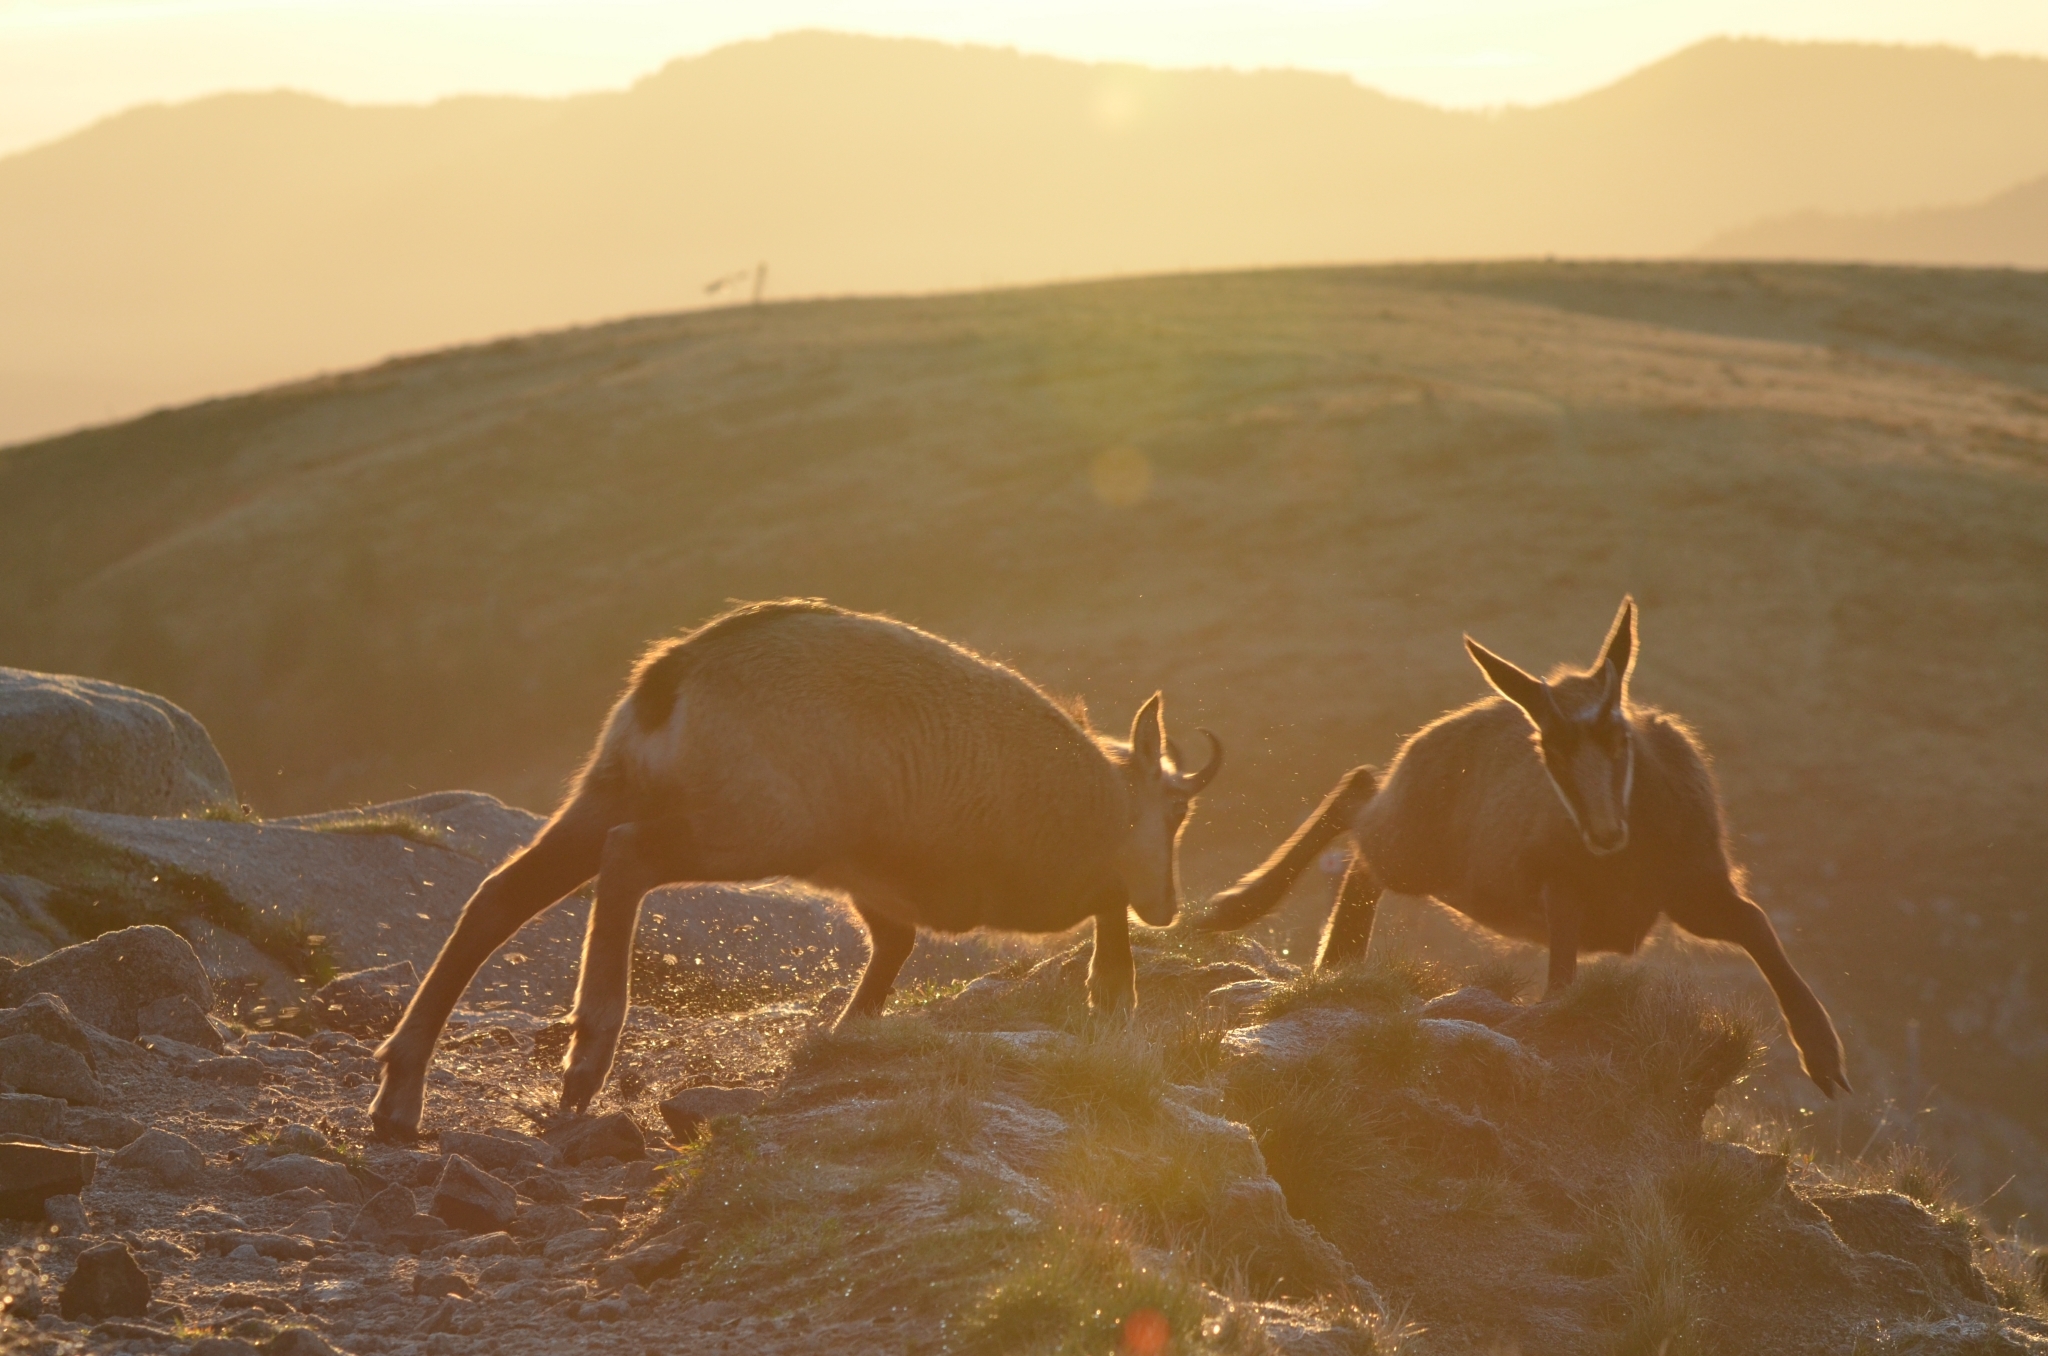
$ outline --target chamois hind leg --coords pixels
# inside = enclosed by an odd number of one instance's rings
[[[1545,1002],[1556,998],[1575,980],[1584,905],[1577,897],[1546,884],[1541,891],[1541,900],[1547,920],[1549,952]]]
[[[1337,893],[1337,899],[1323,931],[1314,968],[1320,971],[1365,958],[1367,954],[1383,887],[1354,844]]]
[[[856,904],[856,909],[866,926],[870,941],[870,955],[859,984],[847,1005],[835,1022],[835,1031],[858,1017],[879,1017],[898,974],[914,948],[916,937],[916,928]]]
[[[1120,899],[1117,905],[1096,915],[1093,944],[1087,980],[1090,1010],[1100,1013],[1126,1013],[1135,1009],[1135,965],[1131,947],[1128,908]]]
[[[771,869],[745,875],[715,869],[719,865],[695,850],[689,823],[679,818],[620,824],[605,835],[595,901],[589,915],[571,1024],[571,1040],[563,1061],[561,1110],[581,1115],[601,1088],[612,1066],[630,1003],[630,965],[639,912],[644,895],[659,885],[688,880],[748,879],[774,873]]]
[[[1845,1076],[1843,1047],[1828,1012],[1791,962],[1765,912],[1728,881],[1702,899],[1670,912],[1674,922],[1702,938],[1734,942],[1748,952],[1772,988],[1805,1072],[1828,1097],[1853,1090]]]
[[[372,1131],[376,1137],[408,1139],[417,1135],[422,1111],[424,1081],[435,1043],[457,1001],[483,963],[525,923],[597,873],[607,826],[589,803],[578,800],[563,808],[532,842],[490,874],[465,905],[457,923],[410,1002],[400,1023],[375,1053],[382,1064],[379,1087],[371,1108]]]

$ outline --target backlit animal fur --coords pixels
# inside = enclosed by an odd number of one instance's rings
[[[1625,599],[1594,667],[1538,680],[1467,638],[1468,650],[1498,694],[1437,719],[1404,743],[1382,781],[1369,766],[1347,773],[1313,814],[1265,863],[1215,898],[1198,927],[1240,928],[1273,909],[1305,868],[1335,839],[1346,836],[1352,854],[1319,950],[1318,969],[1363,957],[1381,890],[1431,897],[1504,934],[1549,944],[1549,995],[1571,983],[1580,951],[1635,953],[1661,912],[1689,933],[1744,946],[1771,985],[1809,1077],[1829,1095],[1848,1089],[1839,1037],[1823,1005],[1790,962],[1766,914],[1744,894],[1740,873],[1731,865],[1717,789],[1698,741],[1674,716],[1629,701],[1628,685],[1636,653],[1636,612]]]
[[[381,1135],[416,1133],[426,1067],[448,1014],[479,966],[527,920],[596,875],[599,884],[585,943],[562,1091],[563,1109],[581,1112],[606,1080],[627,1011],[629,958],[642,895],[659,884],[791,877],[846,894],[869,930],[872,955],[842,1018],[879,1013],[920,927],[953,933],[980,927],[1054,933],[1095,917],[1090,1002],[1112,1008],[1135,1002],[1127,907],[1151,925],[1170,924],[1179,905],[1174,849],[1190,800],[1220,768],[1220,746],[1200,773],[1182,774],[1167,750],[1157,694],[1139,710],[1128,743],[1095,736],[1015,672],[911,626],[805,599],[745,606],[647,654],[570,795],[538,837],[479,886],[379,1058],[385,1066],[371,1119]]]

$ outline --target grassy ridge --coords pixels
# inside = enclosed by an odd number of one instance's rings
[[[1739,853],[1800,966],[1844,1023],[1859,1088],[1901,1064],[1911,1022],[1946,1088],[2048,1127],[2048,1017],[2033,987],[2048,969],[2048,923],[2035,906],[2048,859],[2036,808],[2048,800],[2048,712],[2029,699],[2048,660],[2048,281],[2034,275],[1782,267],[1528,264],[1160,278],[967,296],[802,304],[642,320],[422,357],[0,453],[0,646],[8,663],[97,674],[160,690],[205,719],[257,806],[269,814],[386,799],[418,786],[472,785],[534,807],[554,800],[642,644],[743,598],[805,593],[896,613],[1014,662],[1115,729],[1158,686],[1174,728],[1216,728],[1232,760],[1186,836],[1189,888],[1216,887],[1256,861],[1345,766],[1387,757],[1403,733],[1484,690],[1458,643],[1464,630],[1528,667],[1587,657],[1623,591],[1644,605],[1638,695],[1684,714],[1715,754]],[[1307,890],[1272,936],[1298,946],[1312,927]]]

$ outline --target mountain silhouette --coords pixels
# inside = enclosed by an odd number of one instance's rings
[[[1760,258],[2048,268],[2048,177],[2042,177],[1975,205],[1867,215],[1806,212],[1768,220],[1716,236],[1700,253],[1727,258]]]
[[[0,160],[0,441],[452,342],[703,304],[708,281],[768,262],[770,296],[955,289],[1085,276],[1333,261],[1537,255],[1668,256],[1757,220],[1806,211],[1868,214],[1980,199],[2048,171],[2048,61],[1928,49],[1711,40],[1581,98],[1533,109],[1455,113],[1381,95],[1338,76],[1289,72],[1163,71],[1026,56],[1011,51],[811,32],[737,45],[672,64],[626,91],[558,99],[462,98],[420,107],[354,107],[288,92],[234,94],[127,112],[58,142]]]

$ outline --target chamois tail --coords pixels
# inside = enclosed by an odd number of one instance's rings
[[[1273,911],[1299,877],[1331,841],[1350,828],[1353,815],[1378,791],[1378,773],[1370,766],[1360,766],[1345,774],[1312,814],[1264,863],[1210,900],[1207,910],[1193,925],[1203,931],[1221,931],[1238,929]]]

